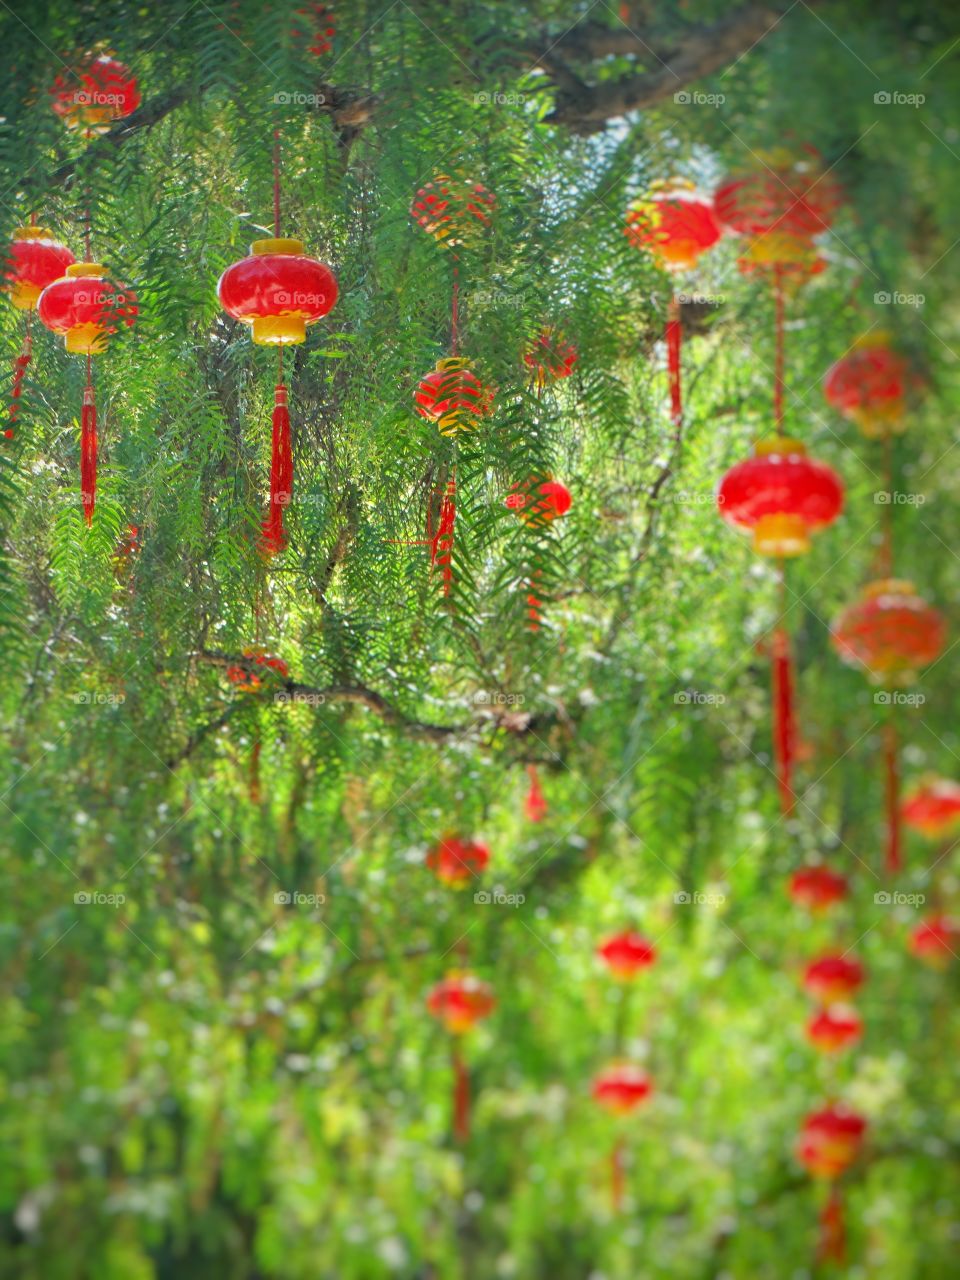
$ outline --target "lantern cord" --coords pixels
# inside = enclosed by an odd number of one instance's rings
[[[667,348],[669,382],[670,386],[671,416],[676,438],[678,438],[682,425],[681,351],[682,339],[682,327],[680,303],[675,294],[669,305],[665,335]]]
[[[454,1076],[453,1091],[453,1133],[457,1142],[464,1143],[468,1140],[470,1131],[470,1087],[469,1074],[458,1043],[454,1039],[452,1050],[452,1063]]]
[[[281,194],[280,163],[280,129],[274,129],[273,136],[273,200],[274,222],[274,234],[278,239],[280,235],[280,198]]]
[[[843,1265],[846,1255],[846,1231],[844,1207],[842,1194],[836,1184],[832,1182],[827,1201],[820,1213],[819,1222],[820,1231],[817,1254],[817,1262],[822,1263],[834,1262]]]
[[[432,532],[432,520],[428,509],[428,542],[431,547],[431,564],[439,566],[442,573],[442,588],[444,597],[450,596],[452,584],[452,557],[456,516],[456,470],[447,482],[446,490],[440,501],[436,531]]]
[[[892,577],[894,562],[893,537],[893,503],[894,475],[892,430],[885,431],[883,443],[884,453],[884,466],[888,496],[888,500],[883,509],[883,528],[880,563],[882,577]]]
[[[527,585],[528,589],[526,599],[528,620],[527,629],[532,632],[539,631],[541,618],[543,601],[536,593],[539,588],[538,581],[541,575],[539,570],[534,570],[530,580]]]
[[[458,356],[459,346],[459,259],[455,253],[453,260],[452,304],[451,313],[451,352],[454,357]]]
[[[781,433],[784,416],[785,382],[785,310],[782,267],[776,266],[774,273],[775,337],[774,417],[777,434]]]
[[[11,394],[11,404],[9,410],[9,424],[4,431],[4,436],[9,439],[14,437],[14,425],[18,416],[25,372],[31,361],[32,356],[31,313],[27,312],[25,323],[25,332],[20,354],[14,361],[14,375]]]
[[[900,804],[900,778],[898,752],[898,737],[895,722],[891,713],[884,727],[884,753],[887,826],[886,867],[887,873],[896,874],[902,869],[902,838]]]
[[[85,209],[84,219],[85,229],[84,233],[85,253],[85,261],[92,262],[91,247],[91,210],[89,202],[89,190],[88,192],[88,202]]]
[[[623,1156],[623,1138],[618,1138],[613,1146],[610,1157],[611,1185],[611,1201],[614,1212],[619,1213],[622,1208],[625,1190],[625,1176]]]
[[[282,381],[275,386],[275,401],[272,420],[272,449],[270,502],[268,515],[262,526],[262,548],[266,554],[271,555],[283,550],[287,542],[284,526],[284,511],[292,499],[293,467],[291,429],[286,386]]]
[[[544,819],[548,812],[548,807],[535,764],[527,764],[527,772],[529,780],[529,789],[525,798],[524,807],[525,816],[530,822],[539,823]]]
[[[786,606],[785,570],[782,558],[778,563],[779,577],[779,617],[771,641],[771,663],[773,718],[773,742],[776,771],[781,800],[781,812],[786,816],[793,812],[795,801],[793,786],[793,770],[796,754],[796,724],[795,681],[790,636],[785,624]]]
[[[259,727],[251,751],[249,768],[248,789],[248,796],[251,803],[258,806],[262,800],[262,794],[260,768],[260,760],[262,744]]]
[[[86,383],[84,389],[81,416],[81,499],[85,521],[89,527],[92,522],[96,496],[98,444],[97,433],[97,417],[92,376],[92,361],[88,353],[86,369]]]

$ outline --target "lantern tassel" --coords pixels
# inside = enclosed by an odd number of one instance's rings
[[[252,747],[250,760],[248,786],[248,797],[252,804],[259,805],[262,800],[262,794],[260,768],[260,760],[262,744],[259,733]]]
[[[665,334],[667,351],[671,406],[671,418],[675,429],[678,433],[682,425],[681,351],[682,337],[682,328],[680,304],[678,298],[674,295],[669,305]]]
[[[431,548],[431,563],[440,567],[442,573],[443,595],[450,596],[452,584],[452,556],[456,515],[456,482],[454,477],[447,481],[446,491],[441,500],[435,534],[428,526],[428,538]]]
[[[611,1183],[611,1201],[614,1212],[619,1213],[622,1208],[625,1191],[625,1174],[623,1156],[623,1138],[618,1138],[612,1149],[610,1157]]]
[[[839,1188],[833,1183],[826,1203],[820,1213],[819,1222],[820,1231],[817,1254],[817,1260],[822,1263],[831,1262],[843,1264],[846,1257],[846,1226],[843,1199]]]
[[[89,527],[92,522],[96,496],[98,447],[97,430],[97,418],[94,391],[90,378],[88,357],[88,379],[84,390],[81,417],[81,498],[85,521]]]
[[[885,781],[887,821],[886,870],[893,875],[902,870],[902,839],[900,793],[900,778],[898,754],[898,743],[895,723],[890,718],[884,728]]]
[[[14,426],[18,417],[19,405],[25,373],[32,356],[32,341],[30,327],[30,313],[26,319],[26,329],[20,354],[14,361],[14,372],[9,413],[9,424],[4,432],[5,437],[9,439],[14,437]]]
[[[540,782],[536,766],[528,763],[527,770],[529,781],[529,789],[525,798],[524,807],[525,816],[530,822],[539,823],[544,819],[548,812],[548,806]]]
[[[792,784],[793,766],[796,754],[796,720],[794,675],[790,639],[785,627],[777,627],[772,636],[772,667],[773,741],[776,770],[783,814],[788,815],[793,812],[795,797]]]
[[[527,625],[529,631],[534,632],[539,630],[542,617],[542,606],[543,602],[536,594],[537,585],[540,574],[539,570],[535,570],[528,584],[528,592],[526,598],[528,620]]]
[[[283,551],[287,541],[283,520],[284,510],[291,502],[293,481],[293,462],[290,421],[286,385],[281,382],[275,386],[275,400],[272,422],[272,445],[271,484],[269,514],[262,528],[264,549],[271,555]]]
[[[468,1141],[470,1130],[470,1084],[468,1071],[458,1044],[454,1042],[452,1058],[454,1076],[453,1093],[453,1131],[455,1139],[461,1143]]]

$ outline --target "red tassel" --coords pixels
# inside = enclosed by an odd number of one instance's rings
[[[470,1131],[470,1086],[469,1075],[458,1045],[455,1041],[452,1056],[454,1076],[453,1099],[453,1131],[455,1139],[463,1144],[468,1140]]]
[[[97,418],[93,385],[88,381],[84,390],[81,420],[81,498],[86,524],[91,526],[96,497],[98,444],[97,435]]]
[[[535,594],[535,589],[540,572],[535,570],[528,585],[528,592],[526,598],[528,620],[527,624],[528,630],[535,632],[539,630],[542,613],[542,607],[543,601]]]
[[[267,554],[275,554],[283,550],[287,543],[283,515],[292,498],[293,476],[293,465],[290,420],[287,402],[287,388],[282,382],[275,386],[275,402],[272,421],[272,454],[270,503],[268,516],[262,527],[262,545]]]
[[[260,805],[262,798],[262,793],[260,773],[260,759],[262,743],[258,736],[252,747],[250,762],[248,788],[248,796],[252,804]]]
[[[450,596],[452,581],[452,555],[456,514],[456,479],[450,479],[447,483],[446,492],[441,500],[438,517],[436,533],[432,534],[428,527],[428,538],[431,548],[431,563],[440,566],[442,572],[443,596]]]
[[[902,841],[898,747],[896,727],[892,719],[884,726],[884,745],[887,823],[886,868],[888,873],[897,874],[902,868]]]
[[[26,370],[31,361],[32,349],[32,343],[28,315],[27,326],[21,352],[14,362],[14,375],[12,389],[12,401],[9,412],[9,425],[4,431],[4,436],[9,439],[14,437],[14,427],[19,411],[19,402],[22,392],[22,386]]]
[[[530,764],[526,767],[530,783],[524,804],[525,815],[529,821],[537,823],[543,820],[547,814],[548,808],[535,765]]]
[[[772,635],[772,687],[774,720],[773,739],[775,761],[781,800],[782,812],[786,815],[793,811],[795,799],[792,784],[793,765],[796,757],[796,725],[793,668],[789,635],[784,628],[778,627]]]
[[[843,1264],[846,1258],[846,1227],[843,1200],[838,1187],[834,1184],[831,1188],[827,1202],[821,1212],[819,1220],[820,1231],[817,1254],[818,1263],[831,1262]]]
[[[679,300],[675,296],[669,304],[667,324],[665,333],[667,348],[671,406],[671,418],[676,429],[680,428],[682,420],[681,377],[681,360],[682,326]]]
[[[622,1208],[625,1191],[625,1175],[623,1159],[623,1140],[618,1138],[612,1150],[610,1158],[611,1178],[611,1201],[614,1212],[619,1213]]]

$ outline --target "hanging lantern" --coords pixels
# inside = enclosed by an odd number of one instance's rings
[[[905,824],[927,838],[937,839],[949,836],[960,826],[960,784],[946,779],[932,778],[923,782],[906,796],[902,806],[902,816]]]
[[[599,1105],[616,1115],[627,1115],[651,1097],[652,1083],[647,1073],[631,1063],[618,1063],[606,1067],[595,1076],[592,1086],[592,1096]]]
[[[883,578],[866,586],[857,600],[843,611],[831,629],[832,644],[839,655],[849,665],[862,667],[873,682],[910,683],[915,679],[919,668],[926,666],[940,655],[946,642],[946,624],[942,615],[919,596],[909,581]]]
[[[494,405],[494,390],[484,384],[471,368],[469,361],[458,356],[439,359],[433,371],[423,377],[414,396],[416,408],[421,417],[436,422],[441,435],[454,436],[459,432],[474,430],[479,424],[479,420],[491,413]]]
[[[242,662],[226,666],[226,676],[239,692],[259,692],[266,683],[288,678],[289,670],[285,660],[269,654],[260,648],[250,647],[242,651]]]
[[[3,287],[15,309],[35,312],[41,292],[48,286],[60,278],[75,261],[74,255],[68,247],[56,239],[49,229],[36,226],[22,226],[15,230],[4,262]]]
[[[960,955],[960,922],[941,913],[927,917],[911,931],[908,944],[910,952],[917,958],[936,969],[944,969]]]
[[[719,222],[738,234],[760,236],[777,231],[808,239],[828,229],[843,198],[839,185],[824,172],[822,158],[814,148],[805,146],[798,150],[779,148],[758,154],[759,168],[733,175],[718,188],[714,198],[714,212]]]
[[[452,887],[464,887],[475,877],[482,874],[488,864],[490,856],[487,846],[476,840],[462,839],[454,835],[445,835],[427,855],[426,864],[433,871],[441,882]]]
[[[597,955],[615,978],[622,980],[631,980],[641,971],[653,965],[657,958],[657,953],[653,944],[636,932],[628,930],[612,936],[597,947]]]
[[[674,181],[653,183],[649,192],[632,203],[628,209],[624,231],[633,246],[647,251],[662,269],[670,271],[686,270],[695,266],[701,254],[719,241],[722,231],[709,201],[699,196],[690,182]]]
[[[529,782],[529,787],[524,802],[524,814],[529,822],[540,823],[548,814],[548,806],[539,779],[538,773],[535,765],[527,764],[527,771]]]
[[[433,987],[427,998],[428,1009],[454,1038],[452,1050],[453,1086],[453,1132],[458,1141],[465,1142],[469,1136],[470,1122],[470,1089],[469,1074],[457,1039],[494,1011],[496,1001],[491,987],[471,973],[453,971]]]
[[[536,339],[528,346],[523,355],[524,363],[533,371],[535,384],[541,390],[549,383],[569,377],[578,361],[578,352],[576,347],[565,339],[563,332],[551,326],[543,327]]]
[[[773,230],[751,240],[741,256],[737,258],[738,269],[742,275],[774,276],[777,284],[799,287],[826,269],[828,263],[819,253],[815,244],[807,237],[780,230]]]
[[[53,110],[69,128],[82,130],[88,135],[104,133],[117,121],[129,117],[141,103],[140,95],[136,78],[125,65],[106,53],[88,56],[75,70],[67,70],[57,75],[49,91]]]
[[[475,245],[491,224],[496,201],[495,196],[484,186],[457,172],[451,175],[439,174],[417,191],[410,212],[414,220],[441,246],[453,249]]]
[[[860,1153],[867,1127],[866,1119],[842,1104],[834,1104],[806,1116],[802,1126],[797,1151],[799,1160],[813,1176],[830,1179],[836,1178],[852,1165]]]
[[[843,510],[843,486],[840,477],[828,466],[810,459],[802,443],[780,436],[757,442],[753,457],[732,467],[721,480],[717,497],[719,513],[733,527],[753,533],[753,548],[759,554],[771,556],[793,556],[809,551],[811,534],[832,524]]]
[[[849,1006],[839,1004],[830,1006],[811,1016],[806,1027],[806,1036],[812,1046],[820,1052],[837,1053],[849,1048],[861,1038],[863,1030],[863,1022],[854,1009]]]
[[[534,477],[515,485],[504,501],[505,505],[529,525],[545,525],[566,514],[572,506],[572,494],[562,483],[547,476],[544,480]]]
[[[815,913],[819,913],[847,897],[848,887],[846,879],[823,864],[817,864],[800,868],[790,877],[789,892],[792,901]]]
[[[823,386],[827,402],[843,416],[857,423],[865,435],[871,438],[879,438],[904,429],[905,401],[909,376],[906,361],[892,348],[889,334],[881,333],[866,336],[858,341],[850,352],[837,361],[827,372]]]
[[[823,1004],[831,1004],[851,998],[862,984],[865,976],[862,964],[854,958],[839,954],[828,954],[808,964],[803,977],[803,986],[808,993]]]

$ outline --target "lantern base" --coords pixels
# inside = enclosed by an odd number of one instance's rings
[[[75,326],[64,335],[65,348],[68,353],[93,355],[102,353],[107,347],[107,334],[105,329],[95,323],[88,323]]]
[[[27,311],[35,310],[42,290],[34,284],[24,281],[17,281],[12,285],[9,296],[13,306],[18,310]]]
[[[306,323],[302,314],[284,314],[276,316],[256,317],[252,323],[252,341],[258,345],[289,345],[303,343],[306,338]]]
[[[800,516],[789,513],[773,513],[760,518],[754,527],[753,538],[753,546],[757,554],[769,556],[790,557],[806,553],[810,548],[810,541],[806,524]]]
[[[881,409],[865,409],[855,410],[851,416],[867,439],[884,439],[891,435],[904,433],[907,428],[904,403],[900,400],[892,403]]]

